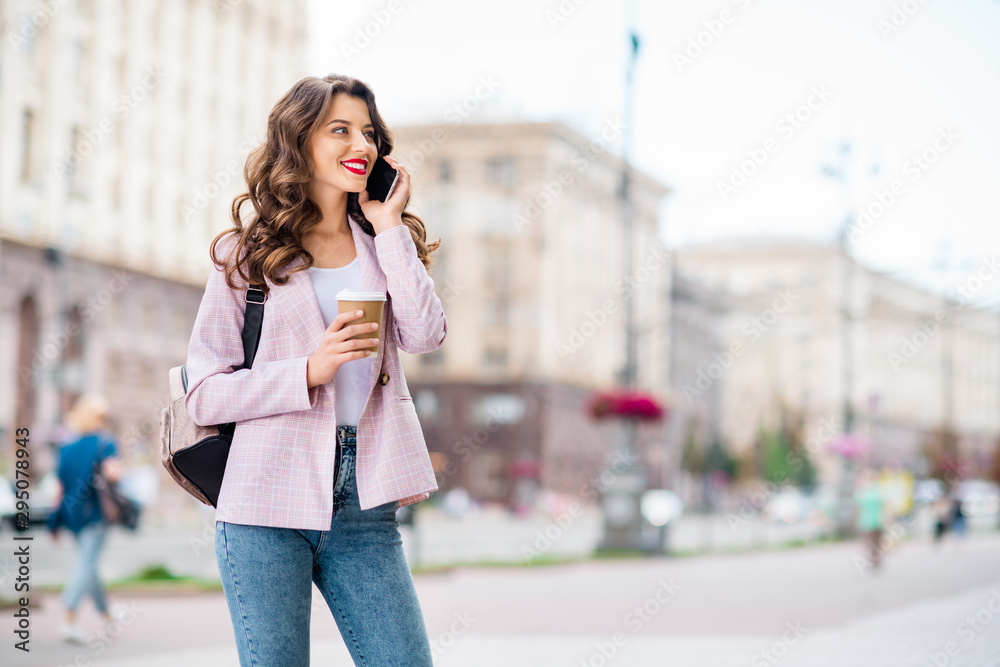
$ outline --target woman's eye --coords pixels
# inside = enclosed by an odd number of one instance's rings
[[[373,131],[369,131],[365,133],[365,136],[370,139],[374,139],[374,133]]]

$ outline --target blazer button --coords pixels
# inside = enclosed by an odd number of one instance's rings
[[[384,386],[388,383],[390,379],[390,375],[387,373],[383,373],[380,377],[379,381],[382,386]]]

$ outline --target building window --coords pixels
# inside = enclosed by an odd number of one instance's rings
[[[516,181],[515,166],[514,159],[507,157],[501,158],[491,158],[486,161],[486,179],[488,183],[509,189],[513,187]]]
[[[112,182],[112,207],[116,212],[120,212],[122,208],[122,185],[123,175],[122,173],[123,167],[119,166],[116,170]]]
[[[510,323],[509,319],[510,305],[509,299],[505,297],[497,297],[484,299],[482,306],[483,310],[483,323],[486,328],[508,329]]]
[[[156,218],[156,206],[155,202],[156,196],[155,183],[151,181],[148,185],[146,191],[145,203],[147,218],[150,222]]]
[[[413,399],[415,410],[420,418],[431,420],[436,419],[440,413],[440,401],[436,392],[428,389],[424,389],[414,393]]]
[[[511,266],[511,249],[509,244],[494,244],[487,245],[485,262],[486,284],[490,286],[497,292],[506,293],[510,289]]]
[[[27,183],[31,181],[33,169],[32,168],[33,161],[35,116],[33,112],[29,110],[24,110],[22,117],[22,133],[21,176],[22,182]]]
[[[520,395],[505,393],[496,393],[482,396],[473,404],[473,419],[475,424],[510,424],[519,422],[524,416],[526,408],[524,399]]]
[[[20,24],[20,28],[16,37],[12,42],[21,45],[23,54],[28,55],[33,55],[36,44],[36,36],[39,32],[39,28],[31,24],[29,18],[23,18]]]
[[[506,490],[506,470],[507,466],[505,458],[501,452],[490,450],[482,450],[472,457],[469,463],[469,490],[473,496],[479,497],[491,500],[503,500]]]
[[[72,197],[76,196],[79,188],[78,173],[79,159],[77,155],[77,148],[82,143],[83,135],[79,127],[74,125],[71,130],[70,147],[64,165],[67,194]]]
[[[35,300],[32,296],[27,296],[22,299],[19,310],[18,327],[18,368],[36,370],[36,352],[39,346],[40,320]],[[29,426],[34,424],[36,413],[36,372],[24,373],[23,380],[16,384],[17,390],[15,408],[15,425]],[[41,370],[48,370],[47,364]]]
[[[440,348],[429,353],[420,355],[421,368],[431,370],[437,370],[443,368],[444,364],[444,357],[443,352]]]
[[[71,132],[71,144],[64,163],[67,194],[71,197],[84,199],[87,195],[87,190],[81,166],[85,154],[89,155],[95,148],[84,135],[79,126],[73,126]]]
[[[86,381],[85,376],[84,342],[85,331],[81,308],[73,305],[68,314],[63,329],[66,339],[62,352],[61,385],[61,410],[63,414],[70,409],[78,397],[83,393]]]
[[[484,353],[484,365],[488,368],[505,368],[507,364],[507,353],[506,349],[498,348],[487,348]]]

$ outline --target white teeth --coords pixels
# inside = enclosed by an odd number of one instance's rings
[[[343,162],[344,165],[355,169],[364,170],[366,167],[366,163],[356,162]]]

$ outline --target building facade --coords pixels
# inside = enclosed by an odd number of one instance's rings
[[[413,200],[427,227],[429,240],[443,241],[430,271],[449,320],[449,336],[440,350],[404,362],[432,449],[441,467],[440,488],[464,487],[478,498],[514,503],[540,488],[579,495],[579,485],[599,474],[621,441],[614,425],[595,423],[585,414],[586,401],[591,391],[617,387],[625,357],[624,298],[632,295],[637,334],[638,386],[667,401],[669,388],[669,321],[670,257],[657,238],[657,206],[667,189],[638,171],[630,171],[634,199],[632,271],[625,271],[620,159],[608,153],[599,138],[588,139],[559,123],[448,124],[395,128],[397,156],[413,173]],[[662,424],[641,428],[638,448],[648,464],[651,484],[659,486],[667,456]],[[477,435],[483,441],[472,457],[468,442]],[[484,420],[498,425],[489,433]],[[437,421],[437,412],[451,416]]]
[[[0,3],[0,30],[5,42],[0,52],[0,275],[4,288],[0,321],[0,432],[27,426],[41,441],[76,396],[85,391],[99,391],[111,398],[111,427],[138,459],[156,459],[159,409],[167,398],[166,371],[184,361],[191,329],[210,266],[207,246],[214,235],[228,226],[230,201],[243,189],[242,169],[248,151],[262,140],[268,113],[275,100],[303,74],[307,3],[263,0],[80,0],[46,3],[10,0]],[[10,437],[0,439],[0,473],[9,463]],[[38,472],[44,470],[46,452],[41,449]]]
[[[721,351],[700,358],[696,375],[675,388],[695,403],[712,390],[721,392],[721,432],[735,452],[752,447],[760,428],[777,428],[788,414],[803,420],[805,437],[824,441],[844,427],[847,403],[854,418],[853,431],[867,435],[873,443],[873,463],[910,466],[920,473],[927,440],[942,431],[955,432],[962,455],[970,461],[988,460],[1000,434],[1000,320],[996,313],[974,307],[969,289],[982,285],[989,266],[977,267],[944,298],[858,265],[835,246],[793,240],[745,239],[721,241],[676,250],[676,269],[712,288],[727,291],[733,304],[720,329]],[[839,468],[825,447],[817,447],[819,470],[832,482]]]

